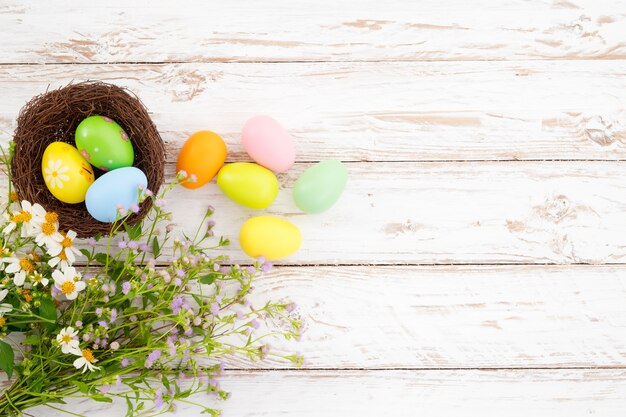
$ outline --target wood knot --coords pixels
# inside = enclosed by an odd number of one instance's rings
[[[570,215],[572,206],[569,200],[565,195],[559,195],[554,197],[547,199],[545,205],[540,206],[536,207],[536,211],[538,212],[539,216],[547,220],[549,220],[555,223],[558,223],[562,220]]]
[[[599,115],[595,115],[590,117],[585,118],[583,122],[583,132],[584,137],[601,146],[609,146],[616,142],[618,138],[618,136],[622,134],[622,130],[617,118],[613,120]]]

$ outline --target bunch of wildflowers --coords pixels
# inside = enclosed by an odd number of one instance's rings
[[[65,397],[86,396],[98,401],[111,402],[118,397],[126,402],[130,416],[140,413],[157,414],[173,407],[176,400],[191,403],[190,396],[202,390],[221,399],[229,397],[217,381],[227,357],[240,355],[256,361],[274,355],[301,365],[300,355],[282,355],[271,350],[266,342],[267,336],[299,338],[301,323],[290,302],[269,302],[257,308],[248,302],[254,277],[272,267],[263,258],[246,267],[230,263],[228,258],[218,252],[229,240],[213,236],[213,208],[209,207],[194,236],[177,236],[171,213],[166,210],[165,196],[185,174],[181,174],[158,195],[142,189],[140,201],[127,211],[122,208],[110,234],[87,239],[79,249],[75,232],[59,230],[59,216],[37,204],[21,201],[12,192],[2,215],[0,238],[0,366],[13,384],[0,395],[0,415],[19,415],[30,406],[43,405],[57,409]],[[147,199],[152,200],[152,209],[143,221],[130,225],[131,217]],[[218,415],[219,411],[197,403],[206,413]]]

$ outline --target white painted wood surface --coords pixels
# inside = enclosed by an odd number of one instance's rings
[[[222,408],[224,416],[256,417],[293,416],[313,417],[324,416],[348,416],[378,417],[382,415],[392,415],[396,417],[410,417],[421,415],[436,417],[472,417],[476,416],[499,417],[555,416],[584,417],[591,415],[607,417],[623,417],[626,393],[626,370],[580,370],[506,370],[494,371],[472,370],[438,371],[331,371],[292,371],[288,372],[230,371],[222,380],[222,385],[233,391],[232,398],[225,402],[218,402],[203,394],[195,395],[192,400]],[[69,400],[71,410],[91,410],[90,416],[124,416],[125,410],[123,403],[108,404]],[[182,403],[171,416],[197,416],[197,409]],[[64,417],[68,415],[44,407],[33,409],[34,414],[49,417]]]
[[[279,214],[299,225],[305,238],[303,249],[257,283],[253,303],[284,297],[296,301],[307,330],[300,343],[275,342],[272,349],[282,352],[300,351],[307,357],[303,370],[294,370],[277,361],[256,364],[230,357],[223,384],[234,396],[222,406],[225,416],[377,416],[476,416],[622,416],[626,405],[626,249],[626,4],[620,0],[528,0],[319,1],[213,2],[152,0],[102,2],[5,0],[0,6],[0,142],[9,140],[19,109],[32,96],[75,80],[98,79],[129,87],[143,99],[168,146],[168,175],[185,138],[198,129],[211,129],[223,135],[229,147],[229,161],[248,160],[237,141],[245,119],[262,111],[280,119],[297,140],[298,162],[292,171],[280,176],[281,190],[277,203],[263,213]],[[331,211],[314,217],[299,214],[289,197],[289,187],[311,162],[329,158],[345,160],[351,177],[345,195]],[[208,203],[217,207],[218,231],[234,238],[241,223],[255,212],[235,206],[211,184],[198,191],[178,190],[169,201],[185,229]],[[71,411],[96,417],[123,414],[123,407],[83,401],[69,404]],[[232,258],[245,262],[233,238]],[[62,415],[39,407],[32,415]],[[173,415],[196,415],[186,405]]]

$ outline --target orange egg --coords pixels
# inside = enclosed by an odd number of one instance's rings
[[[225,162],[227,150],[223,139],[215,133],[210,131],[199,131],[190,136],[183,146],[179,155],[177,163],[177,172],[184,170],[188,176],[195,175],[196,181],[185,180],[182,185],[187,188],[192,189],[198,188],[208,183],[213,179]]]

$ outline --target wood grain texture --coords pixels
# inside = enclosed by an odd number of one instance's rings
[[[626,367],[626,267],[596,266],[554,267],[538,266],[389,267],[357,266],[353,267],[308,267],[280,268],[256,281],[252,305],[262,305],[269,299],[295,300],[299,307],[293,315],[302,319],[305,331],[300,342],[272,340],[272,353],[289,354],[298,351],[305,356],[305,368],[358,368],[379,369],[398,368],[425,369],[462,368]],[[226,362],[229,368],[286,368],[290,364],[271,358],[262,364],[231,358]]]
[[[100,4],[72,0],[61,3],[51,2],[7,0],[0,9],[0,37],[3,41],[1,63],[178,62],[243,61],[468,60],[569,59],[605,59],[626,58],[624,27],[626,23],[626,8],[621,0],[539,0],[471,1],[458,0],[438,1],[340,1],[324,0],[295,2],[287,0],[251,3],[242,0],[208,4],[202,0],[184,2],[179,8],[167,0],[111,1]]]
[[[175,160],[184,140],[196,130],[211,129],[224,136],[228,146],[230,160],[247,160],[239,143],[240,131],[245,121],[254,114],[267,113],[280,120],[295,138],[299,162],[333,158],[349,161],[500,160],[534,160],[575,159],[626,160],[626,112],[624,102],[626,95],[626,61],[618,61],[495,62],[218,64],[118,65],[90,65],[0,66],[3,99],[0,103],[0,136],[6,141],[13,131],[18,110],[33,96],[73,81],[98,79],[129,87],[145,102],[168,146],[169,160]]]
[[[223,410],[223,417],[267,417],[280,415],[310,417],[324,416],[337,417],[351,416],[376,417],[383,415],[398,417],[411,417],[418,415],[433,417],[472,417],[476,416],[541,417],[565,416],[576,417],[595,415],[606,417],[622,417],[626,401],[626,370],[555,370],[517,371],[354,371],[269,372],[227,372],[221,385],[232,392],[232,398],[225,402],[218,402],[205,394],[199,394],[189,399],[207,405],[213,405]],[[111,404],[97,403],[90,400],[70,400],[67,409],[87,415],[125,415],[125,405],[122,401]],[[179,404],[172,416],[198,416],[198,409],[186,404]],[[66,417],[63,413],[44,407],[32,409],[35,416]]]
[[[297,253],[279,262],[283,264],[409,264],[595,263],[623,263],[626,255],[626,215],[625,170],[622,164],[607,162],[522,162],[502,163],[469,162],[465,163],[347,163],[349,177],[347,189],[334,207],[319,215],[306,215],[298,210],[291,197],[292,184],[310,164],[297,164],[288,173],[279,175],[280,192],[273,205],[263,210],[248,209],[231,202],[214,183],[193,191],[179,187],[168,196],[175,220],[188,234],[193,233],[209,204],[215,206],[216,234],[230,238],[232,245],[226,252],[237,262],[250,262],[238,247],[239,228],[250,217],[262,214],[275,215],[289,220],[299,227],[304,237],[303,245]],[[166,172],[171,178],[175,168],[168,166]]]

